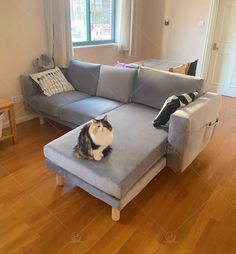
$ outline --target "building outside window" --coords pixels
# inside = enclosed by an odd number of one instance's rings
[[[73,46],[94,45],[102,44],[111,43],[115,42],[115,26],[116,4],[116,0],[71,0],[71,16],[72,36]]]

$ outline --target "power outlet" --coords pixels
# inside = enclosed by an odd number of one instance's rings
[[[23,96],[21,95],[15,95],[17,96],[13,96],[12,95],[11,100],[14,104],[18,104],[22,102],[23,102]]]

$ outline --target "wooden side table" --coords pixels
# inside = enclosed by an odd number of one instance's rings
[[[0,138],[0,142],[1,141],[8,139],[12,139],[15,145],[17,142],[17,134],[16,123],[15,119],[14,106],[12,102],[6,99],[1,99],[0,97],[0,112],[8,114],[10,127],[11,133],[6,135],[4,135]]]

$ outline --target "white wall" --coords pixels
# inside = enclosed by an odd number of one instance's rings
[[[32,60],[39,56],[42,52],[47,52],[46,35],[45,31],[43,7],[43,1],[35,0],[29,0],[13,1],[8,0],[4,1],[1,1],[0,14],[0,33],[1,31],[0,40],[0,97],[10,98],[13,96],[21,94],[19,78],[21,74],[32,72]],[[21,104],[17,104],[15,108],[18,121],[28,119],[29,115],[24,109],[22,102]]]
[[[203,57],[208,29],[211,8],[212,0],[190,0],[162,0],[158,2],[162,5],[165,5],[165,18],[170,20],[170,26],[163,26],[162,36],[162,49],[161,58],[165,59],[169,59],[180,62],[186,62],[195,60],[199,58],[198,70],[198,74],[201,72]],[[200,25],[199,22],[204,22],[203,26]]]

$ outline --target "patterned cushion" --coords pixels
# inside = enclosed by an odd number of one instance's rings
[[[51,96],[55,94],[67,91],[71,91],[74,90],[73,86],[68,82],[61,71],[58,67],[55,67],[55,69],[53,69],[46,71],[38,73],[32,74],[30,76],[40,87],[45,95],[47,96]]]
[[[165,102],[162,108],[159,112],[154,121],[153,122],[154,127],[159,128],[166,125],[170,118],[171,114],[173,114],[177,109],[181,107],[186,106],[190,103],[193,102],[198,95],[198,93],[197,91],[193,93],[186,93],[179,95],[178,96],[174,95],[168,98]]]

